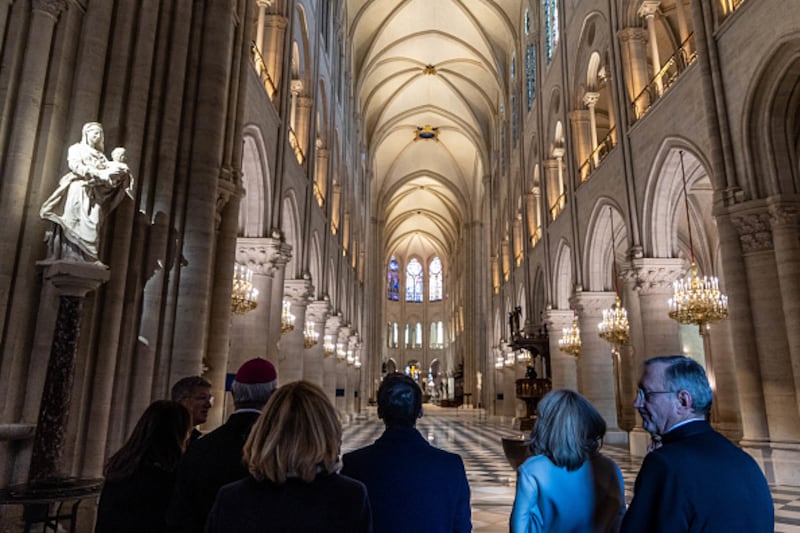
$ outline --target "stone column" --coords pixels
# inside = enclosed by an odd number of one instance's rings
[[[614,304],[616,296],[614,292],[578,292],[570,299],[570,303],[577,311],[579,322],[585,329],[585,334],[582,333],[582,345],[581,354],[578,360],[578,382],[581,386],[581,393],[589,399],[605,419],[608,427],[606,443],[627,443],[627,434],[621,431],[618,424],[618,402],[617,377],[615,373],[615,363],[610,345],[597,334],[597,326],[602,320],[602,312]]]
[[[316,144],[315,181],[315,195],[318,205],[324,208],[326,204],[328,169],[329,151],[319,140]]]
[[[559,341],[562,337],[562,329],[572,326],[573,311],[550,309],[545,311],[544,318],[549,332],[549,343],[551,366],[551,376],[553,389],[567,388],[579,391],[580,386],[578,381],[577,368],[577,358],[559,350]],[[587,331],[579,324],[582,339]]]
[[[269,0],[257,0],[258,15],[257,22],[255,45],[262,57],[264,56],[264,37],[266,14],[266,9],[269,5]]]
[[[270,340],[271,332],[269,325],[274,322],[280,323],[279,311],[276,317],[274,306],[272,306],[274,278],[281,262],[286,260],[286,244],[277,239],[268,237],[256,238],[239,237],[237,241],[235,261],[253,270],[253,286],[259,291],[256,308],[247,314],[233,317],[232,322],[231,348],[228,368],[235,371],[247,360],[257,357],[267,359],[277,365],[277,355]]]
[[[264,302],[270,305],[269,314],[269,349],[277,355],[280,352],[279,345],[282,335],[281,330],[281,317],[283,300],[285,292],[284,287],[284,282],[286,274],[286,266],[291,259],[292,255],[292,247],[282,240],[277,232],[273,232],[272,239],[280,242],[278,253],[274,255],[271,262],[274,268],[272,284],[272,299],[268,302]]]
[[[797,201],[791,201],[785,202],[777,201],[769,205],[770,223],[772,230],[776,265],[778,273],[778,282],[782,296],[782,306],[790,355],[796,387],[800,387],[800,326],[800,301],[797,297],[800,293],[800,241],[797,236],[800,232],[800,207]],[[800,408],[800,394],[796,392],[796,397]]]
[[[631,323],[631,335],[630,346],[620,364],[620,427],[630,431],[629,440],[629,452],[636,457],[645,456],[651,437],[641,426],[641,420],[632,405],[634,400],[644,361],[652,356],[681,354],[680,337],[678,329],[678,323],[669,318],[667,302],[673,293],[672,282],[684,273],[686,266],[682,259],[662,258],[635,258],[622,269],[624,296]]]
[[[311,128],[311,112],[313,100],[310,96],[301,95],[296,98],[296,105],[295,130],[300,149],[304,155],[304,160],[308,160],[309,146],[309,136]]]
[[[361,344],[358,335],[354,334],[349,337],[347,346],[348,356],[346,363],[347,368],[346,372],[347,378],[347,384],[345,394],[345,409],[349,416],[355,414],[355,406],[356,394],[358,389],[357,372],[354,366],[354,360],[356,353],[360,348]]]
[[[548,209],[549,209],[548,217],[552,220],[554,219],[553,215],[555,206],[558,204],[560,192],[559,175],[559,162],[555,159],[547,159],[543,161],[543,167],[545,175],[546,196]]]
[[[793,373],[788,371],[792,366],[788,336],[791,325],[784,329],[775,325],[787,323],[782,306],[777,304],[784,299],[783,287],[779,284],[781,272],[778,268],[770,213],[757,202],[734,217],[743,252],[756,346],[769,433],[769,454],[765,459],[768,481],[780,484],[792,484],[800,482],[800,419],[797,400],[797,390]],[[790,270],[793,266],[789,264],[782,267]],[[787,253],[792,248],[781,251]]]
[[[347,367],[346,360],[337,352],[336,356],[336,374],[335,401],[334,405],[341,416],[345,417],[347,412],[346,407],[347,376]],[[337,351],[340,346],[346,352],[351,329],[350,325],[348,324],[339,328],[339,335],[337,339]]]
[[[646,34],[642,28],[626,28],[617,33],[621,44],[621,53],[624,64],[624,72],[630,101],[634,103],[634,113],[636,118],[641,117],[650,106],[650,98],[646,97],[639,101],[636,100],[647,84],[649,80],[647,73],[646,50],[645,46]]]
[[[689,36],[688,24],[683,0],[676,0],[675,3],[676,15],[678,27],[678,31],[680,43],[684,43]],[[688,57],[691,53],[691,47],[689,43],[687,43],[684,48],[685,57]]]
[[[324,327],[324,334],[330,336],[331,341],[334,345],[332,353],[324,353],[324,360],[323,364],[324,372],[322,378],[322,387],[330,399],[331,403],[335,405],[336,397],[336,374],[337,370],[336,345],[339,335],[339,330],[342,320],[340,313],[339,315],[330,316],[326,321]]]
[[[0,226],[0,336],[4,333],[11,281],[14,274],[18,243],[24,215],[40,118],[51,49],[56,22],[66,6],[65,0],[32,0],[32,11],[25,52],[18,83],[19,99],[15,108],[13,118],[14,130],[7,148],[5,167],[2,177],[3,186],[0,198],[0,211],[3,215],[3,222]]]
[[[315,331],[319,334],[318,340],[315,345],[306,347],[304,351],[303,378],[324,388],[324,376],[325,372],[324,365],[324,336],[326,329],[326,323],[330,309],[330,303],[326,300],[320,300],[309,303],[306,313],[306,323],[313,322]]]
[[[304,357],[303,332],[306,316],[306,310],[309,298],[313,291],[313,287],[309,279],[302,279],[298,280],[288,280],[284,282],[285,291],[284,296],[291,302],[291,312],[295,317],[294,328],[282,335],[279,345],[279,366],[278,373],[281,383],[286,383],[303,379],[304,374],[303,363]]]
[[[284,40],[288,21],[286,17],[276,14],[267,14],[265,22],[266,34],[266,38],[265,49],[262,50],[262,55],[266,64],[269,75],[276,89],[281,87]]]
[[[584,163],[588,160],[591,153],[591,136],[590,129],[591,125],[589,111],[582,109],[578,109],[568,113],[571,124],[574,140],[575,154],[581,182],[585,180],[596,166],[592,164],[583,167]]]
[[[95,290],[111,276],[106,266],[97,264],[57,260],[38,262],[44,269],[43,277],[45,283],[40,309],[46,314],[54,308],[51,300],[58,299],[58,309],[53,333],[33,447],[29,476],[30,482],[46,482],[69,474],[69,470],[60,471],[60,463],[64,446],[71,399],[76,355],[79,342],[83,303],[87,294]],[[37,339],[49,335],[49,331],[37,331]],[[53,323],[41,318],[39,324]]]
[[[655,78],[659,73],[661,69],[661,65],[655,26],[655,17],[658,12],[660,5],[660,0],[644,0],[638,11],[639,16],[645,18],[648,35],[648,43],[650,48],[652,69],[652,77]],[[655,79],[657,91],[659,95],[663,93],[663,85],[661,79]]]
[[[596,119],[596,112],[595,108],[600,96],[598,92],[588,92],[584,94],[583,103],[586,105],[589,112],[589,127],[591,144],[592,162],[595,168],[599,165],[599,158],[596,150],[598,146],[598,141]]]

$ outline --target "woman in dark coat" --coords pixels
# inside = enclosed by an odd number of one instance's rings
[[[142,532],[159,533],[165,530],[165,514],[174,488],[176,467],[186,446],[191,426],[189,413],[185,407],[177,402],[162,400],[153,403],[147,408],[137,423],[130,437],[120,450],[109,459],[104,470],[105,482],[100,497],[95,533],[137,533]]]
[[[297,381],[280,387],[271,397],[252,429],[244,448],[244,460],[250,473],[249,477],[221,487],[208,519],[206,533],[267,533],[271,532],[372,533],[371,514],[365,486],[360,482],[337,473],[342,433],[336,412],[321,388],[309,382]]]

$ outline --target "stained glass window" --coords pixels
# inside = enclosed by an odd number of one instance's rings
[[[442,283],[442,265],[439,258],[435,257],[431,262],[429,268],[429,300],[432,302],[442,300],[443,296]]]
[[[559,23],[558,5],[557,0],[543,0],[544,23],[545,43],[546,47],[545,49],[548,62],[552,59],[554,52],[559,40],[559,31],[558,27]]]
[[[527,97],[527,109],[530,111],[534,99],[536,95],[535,80],[535,69],[536,65],[535,54],[535,49],[533,44],[528,44],[526,51],[526,75]]]
[[[414,333],[413,348],[422,348],[422,324],[418,322],[415,325]]]
[[[406,268],[406,302],[422,302],[423,296],[422,266],[417,259],[411,259]]]
[[[396,259],[393,255],[389,263],[388,274],[388,299],[394,301],[399,301],[399,266]]]
[[[530,13],[528,9],[526,9],[524,15],[524,32],[526,36],[530,34],[531,24],[531,22]]]

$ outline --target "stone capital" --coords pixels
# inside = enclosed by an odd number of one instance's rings
[[[743,253],[765,251],[773,249],[772,232],[769,213],[761,211],[731,216],[731,220],[738,233]]]
[[[622,29],[618,32],[618,36],[621,42],[623,43],[636,40],[641,41],[646,41],[646,31],[641,28],[630,27]]]
[[[302,306],[306,306],[313,294],[314,287],[310,279],[296,279],[292,280],[284,280],[284,293],[286,297],[290,299],[293,305]]]
[[[338,338],[339,333],[339,329],[342,323],[342,317],[339,313],[328,317],[325,323],[325,334],[331,335],[334,339]]]
[[[288,263],[291,258],[291,246],[278,239],[266,237],[262,238],[248,238],[245,237],[237,239],[236,253],[235,258],[236,262],[246,265],[255,273],[270,276],[274,275],[274,271]]]
[[[257,5],[261,8],[265,8],[269,7],[273,4],[274,0],[256,0]]]
[[[304,84],[303,85],[303,80],[297,79],[292,79],[290,85],[290,92],[296,95],[300,94],[303,90]]]
[[[644,294],[652,292],[662,292],[671,290],[674,281],[685,274],[688,265],[684,259],[678,258],[637,258],[632,260],[620,270],[623,279],[632,284],[634,289]]]
[[[797,227],[800,223],[800,203],[791,201],[787,202],[783,201],[770,203],[768,208],[770,216],[770,223],[772,228],[783,227]]]
[[[614,304],[616,297],[615,292],[594,292],[583,291],[574,294],[569,300],[571,306],[578,312],[579,316],[601,316],[603,310],[610,308]]]
[[[644,0],[641,5],[637,13],[640,17],[649,18],[654,17],[658,12],[660,5],[660,0]]]
[[[330,303],[326,299],[309,302],[306,313],[306,321],[312,321],[319,326],[323,326],[327,329],[327,324],[326,320],[331,309]]]
[[[37,11],[45,14],[51,17],[56,21],[60,15],[66,8],[66,0],[33,0],[32,5],[32,11],[37,12]]]
[[[278,14],[268,14],[265,21],[265,26],[271,28],[279,30],[285,30],[288,25],[288,20],[285,16]]]
[[[573,310],[567,310],[549,309],[544,312],[543,316],[548,330],[551,334],[556,333],[560,335],[562,329],[571,325],[574,314]]]
[[[585,93],[583,97],[583,102],[586,106],[590,108],[595,106],[598,101],[600,96],[599,92],[590,92]]]

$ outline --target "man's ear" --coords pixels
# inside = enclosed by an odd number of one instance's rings
[[[680,403],[681,407],[693,412],[693,400],[691,395],[688,391],[684,390],[680,390],[677,394],[678,399]]]

